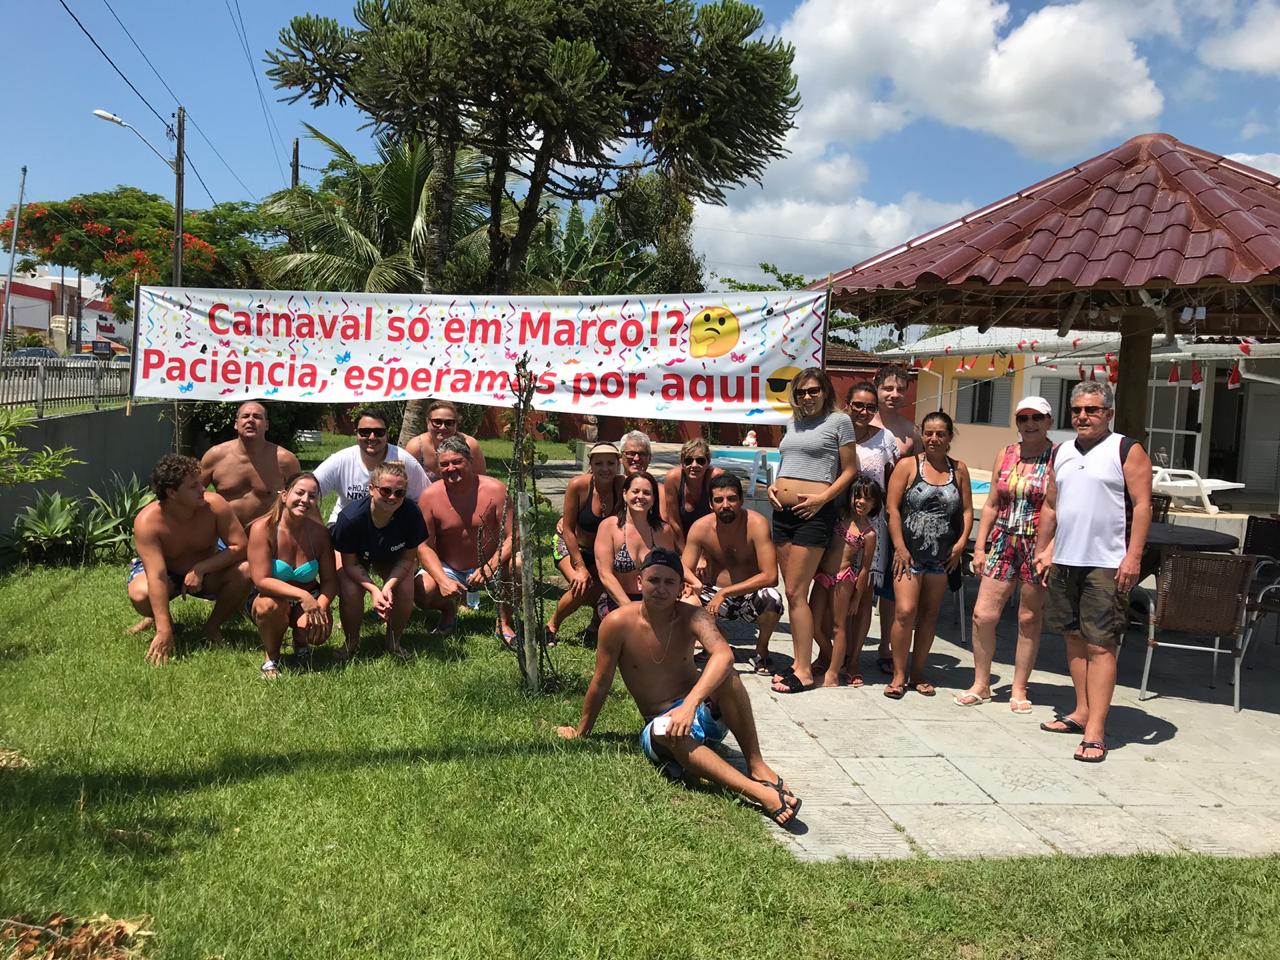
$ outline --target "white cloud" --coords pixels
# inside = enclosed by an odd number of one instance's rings
[[[1087,147],[1146,129],[1159,114],[1164,100],[1129,35],[1163,23],[1170,32],[1177,29],[1174,0],[1155,0],[1130,6],[1085,0],[1072,4],[1046,6],[1012,25],[1008,5],[989,0],[804,0],[781,30],[797,47],[796,67],[804,100],[798,139],[846,143],[872,139],[923,116],[1002,137],[1033,157],[1058,160],[1073,157]]]
[[[836,203],[788,198],[764,200],[743,208],[699,206],[694,227],[698,248],[704,253],[709,271],[741,280],[763,279],[755,265],[763,260],[776,264],[783,272],[800,273],[812,278],[842,269],[973,210],[972,202],[943,203],[910,193],[897,203],[879,204],[860,196]]]
[[[1258,154],[1242,153],[1234,153],[1226,155],[1226,158],[1255,168],[1271,174],[1280,178],[1280,153],[1271,152]]]
[[[1251,119],[1245,122],[1240,131],[1239,136],[1243,139],[1247,140],[1255,138],[1268,132],[1269,128],[1267,125],[1259,121]]]
[[[1280,5],[1272,0],[1261,0],[1247,10],[1242,21],[1233,28],[1210,37],[1200,47],[1200,58],[1209,65],[1223,69],[1262,73],[1280,74]]]
[[[803,105],[787,144],[791,155],[770,165],[761,189],[744,188],[730,195],[728,208],[700,207],[694,230],[711,270],[741,279],[759,279],[755,264],[765,259],[786,271],[815,276],[843,268],[972,210],[972,203],[934,200],[912,193],[895,202],[875,202],[860,194],[870,174],[857,154],[859,146],[925,118],[998,136],[1030,156],[1057,161],[1079,159],[1085,151],[1152,128],[1163,99],[1130,37],[1138,34],[1180,37],[1182,0],[1084,0],[1045,7],[1020,20],[1011,19],[1009,5],[995,0],[803,0],[778,31],[797,48],[795,64]]]

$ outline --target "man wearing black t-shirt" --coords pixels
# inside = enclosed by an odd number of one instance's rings
[[[416,504],[406,501],[408,481],[404,465],[398,461],[387,461],[374,468],[369,479],[369,498],[350,502],[339,514],[332,529],[333,544],[342,557],[339,580],[341,601],[340,610],[345,640],[345,656],[351,656],[359,646],[365,592],[372,597],[374,610],[387,625],[386,650],[403,659],[407,656],[399,641],[413,608],[417,547],[427,539],[427,527]],[[375,573],[384,579],[381,587],[371,577]]]

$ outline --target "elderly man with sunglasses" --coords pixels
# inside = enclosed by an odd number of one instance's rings
[[[1117,646],[1127,626],[1128,592],[1138,583],[1140,563],[1151,521],[1151,460],[1137,440],[1111,432],[1115,401],[1109,384],[1087,381],[1074,387],[1069,401],[1076,441],[1059,445],[1053,456],[1055,486],[1048,491],[1041,512],[1036,567],[1048,571],[1047,628],[1064,634],[1076,702],[1073,710],[1041,725],[1041,730],[1083,737],[1073,757],[1080,762],[1096,763],[1106,759],[1105,722],[1115,688]]]
[[[428,484],[427,476],[419,462],[404,449],[389,443],[387,421],[381,413],[373,410],[361,410],[356,418],[356,443],[327,457],[315,471],[322,497],[337,492],[338,498],[328,519],[331,524],[336,520],[340,512],[351,503],[369,497],[370,472],[387,460],[403,462],[407,479],[408,498],[416,504]]]
[[[487,473],[485,458],[477,439],[459,431],[460,416],[456,406],[450,400],[436,399],[429,404],[427,412],[427,430],[411,439],[404,447],[421,465],[430,483],[440,479],[437,452],[441,443],[452,437],[458,437],[466,443],[470,451],[471,469],[480,476]]]

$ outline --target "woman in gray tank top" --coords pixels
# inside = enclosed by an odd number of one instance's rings
[[[891,683],[884,690],[885,696],[899,700],[909,688],[929,697],[937,692],[922,676],[934,638],[937,617],[949,573],[959,566],[972,526],[972,496],[967,465],[948,456],[955,429],[949,414],[939,411],[927,415],[921,423],[925,454],[899,462],[891,477],[887,499],[889,528],[895,551],[891,572],[895,579],[896,601],[891,636],[894,670]]]
[[[836,409],[834,388],[826,373],[817,367],[800,371],[791,382],[791,402],[795,414],[779,447],[780,463],[776,480],[767,490],[773,509],[771,526],[786,594],[795,657],[791,671],[775,676],[773,690],[780,693],[798,693],[818,685],[837,686],[844,663],[813,661],[814,621],[808,598],[819,564],[834,535],[838,514],[837,503],[846,499],[858,469],[853,424],[846,413]]]

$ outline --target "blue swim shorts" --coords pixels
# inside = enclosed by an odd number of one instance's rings
[[[652,742],[652,737],[664,735],[668,729],[670,712],[683,704],[685,698],[679,698],[668,711],[653,718],[645,725],[639,737],[641,748],[646,756],[653,764],[661,769],[675,761]],[[703,701],[697,708],[690,735],[697,743],[715,745],[723,741],[729,731],[721,719],[715,715],[710,701]]]

